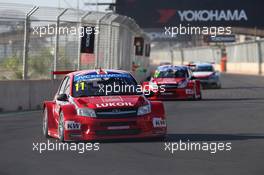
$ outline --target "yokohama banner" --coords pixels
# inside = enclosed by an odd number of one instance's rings
[[[262,16],[264,16],[264,12],[263,10],[264,4],[264,0],[218,0],[220,1],[212,0],[117,0],[117,13],[119,13],[134,18],[141,27],[146,28],[153,28],[166,26],[170,26],[182,24],[182,25],[199,26],[220,26],[243,27],[251,27],[264,28],[264,20],[262,20]]]

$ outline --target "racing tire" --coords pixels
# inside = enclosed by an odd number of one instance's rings
[[[198,100],[198,101],[202,100],[202,90],[203,88],[200,84],[200,96],[194,100]]]
[[[202,100],[202,94],[199,95],[201,96],[195,99],[199,101]]]
[[[166,135],[161,135],[163,136],[158,136],[150,138],[148,139],[151,141],[158,142],[162,142],[166,141],[166,137],[167,139]]]
[[[166,135],[162,135],[164,136],[160,136],[155,139],[159,141],[161,142],[166,141],[166,137],[167,139]]]
[[[48,135],[48,111],[46,107],[44,110],[43,117],[42,126],[42,130],[44,137],[49,138],[51,137]]]
[[[194,93],[191,99],[193,101],[198,101],[202,99],[202,92],[201,92],[203,88],[200,84],[200,95],[201,96],[197,97],[197,91],[195,86],[193,90],[194,92]],[[196,84],[195,83],[195,85],[196,85]]]
[[[57,130],[58,135],[58,139],[62,142],[64,142],[64,119],[63,112],[60,112],[58,126],[58,132]]]
[[[196,93],[194,94],[191,100],[194,101],[198,101],[202,100],[202,93],[200,91],[200,95],[201,96],[197,97]]]
[[[198,101],[202,100],[202,96],[198,97],[196,97],[195,94],[191,100],[192,101]]]

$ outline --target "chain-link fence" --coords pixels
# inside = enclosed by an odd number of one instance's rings
[[[133,19],[113,13],[93,12],[89,12],[73,9],[62,9],[47,7],[34,7],[26,5],[16,4],[0,3],[0,79],[51,79],[53,71],[68,71],[82,69],[104,68],[117,69],[122,69],[130,71],[133,62],[139,65],[143,68],[147,68],[149,64],[149,58],[144,54],[140,56],[135,55],[134,37],[144,37],[144,46],[150,42],[149,39],[143,32]],[[97,27],[99,32],[94,36],[94,51],[87,53],[80,53],[81,45],[81,37],[83,34],[84,26],[90,26],[93,30]]]

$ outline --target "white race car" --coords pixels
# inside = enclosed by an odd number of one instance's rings
[[[193,72],[193,77],[196,79],[200,80],[201,84],[203,88],[221,88],[220,73],[214,69],[214,66],[210,63],[192,63],[188,65],[191,69]]]

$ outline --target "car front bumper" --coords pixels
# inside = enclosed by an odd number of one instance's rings
[[[65,140],[100,140],[111,139],[134,138],[157,137],[161,137],[166,135],[167,129],[166,122],[164,118],[156,116],[154,118],[150,115],[146,115],[144,116],[139,116],[130,118],[112,119],[101,119],[85,117],[75,117],[74,120],[70,119],[66,119],[69,121],[73,121],[81,125],[79,129],[73,130],[75,129],[70,129],[65,126],[65,131],[64,136]]]
[[[220,81],[217,79],[209,79],[203,80],[205,79],[200,79],[200,82],[203,87],[218,87],[220,85]]]
[[[152,100],[180,100],[193,99],[195,94],[194,90],[190,88],[179,88],[175,89],[169,89],[164,92],[156,92],[153,96],[148,99]]]

